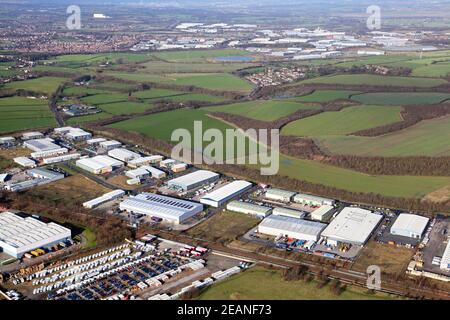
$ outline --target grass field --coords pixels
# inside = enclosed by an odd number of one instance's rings
[[[91,230],[89,228],[85,228],[81,235],[84,239],[85,240],[85,244],[83,245],[83,249],[85,249],[85,250],[93,248],[97,246],[96,237],[95,233]]]
[[[396,93],[386,92],[381,93],[370,93],[360,94],[352,96],[352,100],[360,102],[364,104],[385,105],[409,105],[432,104],[439,103],[445,100],[450,99],[450,94],[429,92],[423,93],[422,92],[418,93],[411,92],[407,93],[402,93],[400,92]]]
[[[111,118],[113,117],[113,115],[108,113],[103,112],[97,114],[70,118],[66,121],[68,125],[78,125],[99,120]]]
[[[190,236],[215,242],[227,243],[231,242],[261,222],[259,219],[248,215],[230,212],[219,212],[212,217],[191,229],[186,232]]]
[[[377,137],[338,136],[320,137],[317,140],[321,146],[333,153],[340,154],[351,154],[367,156],[419,156],[423,155],[430,156],[441,156],[450,155],[450,146],[449,142],[450,132],[450,117],[441,118],[423,121],[413,126],[400,131]]]
[[[352,85],[361,85],[384,86],[418,87],[433,87],[448,83],[447,81],[440,79],[436,79],[413,77],[386,76],[367,74],[352,74],[350,75],[342,75],[326,76],[302,81],[301,83],[308,84],[329,84]]]
[[[353,269],[360,272],[366,272],[367,268],[372,265],[376,265],[380,267],[382,272],[393,275],[401,275],[405,273],[406,269],[414,254],[414,250],[410,249],[397,247],[392,245],[382,244],[372,241],[362,250],[362,251],[352,268]]]
[[[39,93],[43,93],[47,95],[50,95],[56,91],[59,86],[68,80],[67,78],[51,77],[40,77],[42,78],[37,78],[29,80],[12,82],[5,85],[5,89],[10,89],[17,90],[21,89],[23,90],[27,90]]]
[[[331,166],[308,160],[301,160],[281,155],[280,163],[280,170],[278,175],[285,176],[314,183],[330,186],[354,192],[372,193],[394,197],[402,197],[421,198],[428,194],[445,186],[450,185],[450,177],[433,177],[411,176],[380,176],[364,174],[354,171]]]
[[[318,290],[316,280],[310,282],[302,281],[288,282],[283,280],[280,271],[269,270],[259,267],[255,267],[214,285],[203,292],[198,299],[203,300],[300,300],[332,300],[336,299],[343,300],[382,300],[396,299],[397,297],[382,293],[370,294],[364,289],[356,287],[348,287],[342,294],[338,296],[332,293],[328,285]]]
[[[273,121],[291,114],[299,110],[310,109],[317,109],[320,107],[309,106],[294,102],[289,101],[267,100],[263,100],[259,101],[255,101],[245,102],[221,106],[217,106],[206,108],[204,109],[213,112],[223,112],[243,116],[245,117],[263,121]]]
[[[209,59],[220,57],[239,56],[246,56],[250,54],[248,51],[236,49],[221,49],[217,50],[198,50],[170,52],[163,52],[153,55],[159,59],[174,62],[203,62]]]
[[[48,100],[31,99],[19,97],[0,98],[0,133],[11,132],[29,129],[45,127],[51,127],[56,125],[55,119],[48,106]]]
[[[112,72],[108,74],[116,78],[139,82],[167,83],[182,86],[193,86],[212,90],[223,91],[250,92],[254,87],[248,82],[233,75],[226,73],[170,73],[162,75],[139,73],[116,73]]]
[[[194,73],[198,72],[205,73],[218,73],[222,72],[226,73],[235,71],[240,69],[247,68],[252,66],[252,64],[244,63],[191,63],[169,62],[171,63],[160,61],[152,61],[141,65],[145,67],[145,69],[138,72],[143,73],[161,74],[170,73]]]
[[[401,120],[400,113],[401,107],[375,106],[356,106],[346,108],[338,112],[325,112],[317,115],[292,122],[283,128],[282,135],[303,136],[313,136],[342,135],[349,134],[361,130],[376,127],[383,125],[397,122]]]
[[[133,96],[146,101],[147,102],[151,102],[161,100],[166,100],[174,102],[201,101],[200,102],[218,103],[225,100],[220,97],[209,95],[203,94],[187,93],[180,91],[171,90],[163,89],[153,89],[151,90],[140,91],[133,93]]]
[[[303,96],[291,98],[290,100],[292,100],[300,102],[312,102],[325,103],[334,101],[340,99],[348,99],[351,95],[359,93],[357,91],[331,90],[316,90],[311,94]]]

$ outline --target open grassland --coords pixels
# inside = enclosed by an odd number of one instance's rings
[[[12,82],[5,85],[4,87],[5,89],[22,90],[26,90],[45,94],[50,95],[56,91],[59,86],[68,80],[67,78],[53,77],[40,77],[42,78],[37,78],[29,80]]]
[[[163,89],[153,89],[151,90],[140,91],[133,93],[133,96],[138,98],[147,102],[151,102],[165,100],[163,101],[181,102],[196,101],[201,102],[218,103],[225,100],[220,97],[204,94],[188,93],[180,91],[171,90]]]
[[[236,239],[261,222],[259,219],[248,215],[230,212],[219,212],[212,217],[191,229],[187,230],[188,235],[193,237],[215,242],[228,243]]]
[[[153,108],[154,106],[150,104],[137,102],[127,101],[125,102],[116,102],[104,104],[100,105],[100,108],[105,112],[109,114],[116,115],[122,115],[140,113],[144,112]]]
[[[290,177],[296,179],[334,187],[345,190],[356,192],[372,193],[394,197],[421,198],[428,194],[445,186],[450,185],[450,177],[394,176],[382,176],[370,175],[319,163],[314,161],[306,160],[301,160],[282,155],[280,158],[280,170],[278,175]]]
[[[321,146],[333,153],[338,154],[350,154],[366,156],[439,156],[450,155],[450,117],[445,117],[441,118],[423,121],[411,127],[392,133],[376,137],[338,136],[319,137],[318,140]]]
[[[212,90],[223,91],[250,92],[254,87],[248,82],[233,75],[226,73],[174,73],[161,75],[140,73],[112,73],[114,72],[108,74],[115,78],[139,82],[167,83],[182,86],[193,86]]]
[[[297,97],[289,99],[300,102],[309,102],[326,103],[334,101],[340,99],[348,99],[351,95],[359,93],[355,91],[335,90],[317,90],[312,93],[308,95]]]
[[[429,92],[425,93],[419,92],[421,93],[413,92],[405,93],[397,92],[399,93],[383,92],[381,93],[370,93],[360,94],[352,96],[352,100],[360,102],[364,104],[387,105],[409,105],[432,104],[439,103],[445,100],[450,99],[450,94],[440,93],[435,93]]]
[[[235,275],[228,279],[214,285],[203,292],[198,299],[203,300],[271,300],[275,299],[282,300],[332,300],[336,299],[343,300],[380,300],[399,299],[397,297],[382,293],[370,294],[364,289],[357,287],[349,287],[339,296],[333,294],[328,285],[319,289],[315,280],[309,282],[305,281],[294,281],[290,282],[283,280],[282,276],[280,271],[270,270],[259,267],[255,267],[242,273]]]
[[[152,60],[152,56],[149,54],[127,53],[102,53],[100,54],[84,54],[64,55],[45,61],[48,64],[52,64],[59,67],[73,68],[77,68],[105,63],[109,61],[111,63],[137,63]]]
[[[154,54],[155,57],[162,60],[174,62],[203,62],[209,59],[220,57],[241,56],[246,56],[251,54],[248,51],[236,49],[220,49],[218,50],[195,50],[187,51],[167,52],[163,52]]]
[[[0,133],[17,131],[36,128],[47,127],[51,127],[56,125],[55,119],[48,106],[48,100],[31,99],[20,97],[0,98]]]
[[[292,122],[283,128],[282,135],[303,136],[313,136],[342,135],[349,134],[357,131],[397,122],[401,120],[400,113],[401,107],[375,106],[356,106],[346,108],[338,112],[325,112],[317,115]]]
[[[435,87],[447,83],[447,81],[440,79],[436,79],[413,77],[386,76],[367,74],[352,74],[350,75],[341,75],[325,76],[302,81],[301,83],[308,84],[325,84],[348,85],[359,85],[382,86],[418,87]]]
[[[246,63],[187,63],[173,62],[155,61],[151,61],[141,65],[146,68],[138,72],[141,73],[161,74],[170,73],[195,73],[199,72],[204,73],[219,73],[221,72],[226,73],[233,72],[237,70],[247,68],[252,66],[252,64]]]
[[[29,191],[36,195],[40,195],[50,201],[66,203],[69,202],[79,205],[87,201],[100,196],[110,191],[110,190],[81,175],[77,174],[47,185],[40,186]]]
[[[218,129],[222,131],[231,127],[221,121],[208,117],[206,111],[200,109],[192,110],[181,109],[173,111],[155,114],[128,120],[110,125],[111,127],[133,132],[137,132],[162,140],[170,142],[171,138],[172,132],[180,128],[184,128],[193,134],[194,128],[194,121],[202,121],[203,130],[212,129]]]
[[[217,106],[206,108],[204,109],[213,112],[223,112],[242,116],[253,119],[264,121],[273,121],[289,115],[299,110],[312,109],[318,109],[319,107],[310,106],[290,101],[268,100],[261,100],[259,101],[255,101],[245,102],[221,106]]]
[[[381,244],[374,241],[371,241],[362,251],[352,269],[361,272],[366,272],[367,268],[372,265],[376,265],[380,267],[382,273],[393,275],[401,275],[405,273],[406,269],[414,254],[414,250],[401,247],[397,247],[394,245]]]
[[[82,116],[69,118],[66,122],[69,125],[79,125],[85,123],[101,120],[112,118],[114,116],[111,114],[103,112],[102,112],[97,114]]]
[[[65,87],[63,93],[68,96],[82,96],[89,95],[104,94],[108,94],[108,92],[109,91],[92,88],[81,86],[80,87],[74,86],[67,86],[69,87]]]

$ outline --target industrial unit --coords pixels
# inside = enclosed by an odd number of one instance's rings
[[[260,218],[264,218],[271,214],[272,212],[272,208],[264,206],[261,206],[244,202],[240,201],[233,201],[227,204],[227,210],[234,212],[252,215],[256,216]]]
[[[428,218],[412,214],[402,213],[398,217],[392,226],[390,232],[391,234],[396,235],[413,238],[421,239],[426,228],[429,222]]]
[[[72,153],[74,154],[69,154],[56,157],[47,158],[43,160],[43,163],[46,164],[50,164],[62,162],[79,159],[81,156],[81,154],[77,153]]]
[[[124,148],[115,148],[117,149],[113,149],[108,152],[108,156],[119,160],[124,162],[128,162],[132,160],[137,159],[141,157],[141,155],[132,151],[128,150]]]
[[[336,246],[340,243],[348,243],[361,246],[365,244],[375,229],[381,221],[383,217],[381,214],[372,213],[371,211],[353,207],[346,207],[335,218],[322,233],[322,237],[326,238],[327,244]]]
[[[140,168],[132,170],[126,172],[125,175],[130,178],[133,179],[144,179],[148,177],[149,177],[150,173],[146,170],[143,168]]]
[[[16,157],[18,158],[14,158],[14,162],[20,165],[21,166],[28,168],[33,168],[37,166],[35,161],[26,157]]]
[[[169,187],[182,190],[187,191],[200,187],[209,183],[217,182],[221,176],[219,174],[209,171],[203,170],[199,170],[194,172],[169,181],[168,184]]]
[[[324,205],[319,208],[315,210],[311,213],[311,219],[314,220],[324,222],[328,222],[336,211],[334,206],[329,205]]]
[[[16,258],[20,258],[27,252],[40,248],[48,248],[62,241],[65,241],[71,238],[71,230],[54,223],[49,223],[47,224],[31,217],[23,218],[11,212],[0,213],[0,248],[2,248],[3,252]]]
[[[42,139],[38,139],[26,141],[24,142],[24,146],[31,150],[35,152],[42,152],[46,151],[59,149],[61,148],[59,145],[55,144],[53,139],[49,138],[44,138]]]
[[[127,199],[120,204],[120,210],[132,213],[142,214],[160,218],[164,220],[179,224],[199,213],[203,211],[203,205],[198,203],[188,201],[170,197],[149,193],[142,193],[137,196],[133,196]]]
[[[22,140],[26,140],[39,139],[44,138],[44,135],[40,132],[27,132],[22,134]]]
[[[142,166],[141,169],[143,169],[150,173],[151,177],[155,179],[160,179],[165,178],[167,174],[163,171],[153,167],[149,166],[145,165],[147,166]]]
[[[84,141],[88,140],[92,138],[92,134],[83,130],[79,128],[72,128],[69,132],[65,134],[65,137],[70,140],[75,141]]]
[[[334,205],[336,201],[334,199],[330,199],[321,197],[304,194],[296,194],[294,198],[294,202],[307,205],[316,206],[328,205],[332,206]]]
[[[0,137],[0,146],[7,146],[5,147],[11,146],[15,144],[16,140],[14,137]]]
[[[154,155],[152,156],[147,156],[134,159],[128,162],[128,166],[134,168],[136,168],[143,165],[155,164],[159,163],[163,160],[163,156],[158,155]]]
[[[266,191],[265,198],[272,200],[289,203],[297,193],[295,192],[284,190],[273,188],[272,188]]]
[[[288,217],[300,219],[304,218],[306,216],[306,212],[296,210],[285,208],[278,207],[273,209],[272,214],[275,215]]]
[[[96,146],[103,142],[108,141],[104,138],[93,138],[95,139],[90,139],[85,142],[89,145]]]
[[[125,191],[118,189],[105,194],[100,197],[91,200],[84,203],[83,204],[84,207],[89,209],[93,209],[105,203],[119,198],[124,196],[125,195]]]
[[[106,140],[108,141],[103,141],[99,143],[100,148],[105,149],[103,150],[109,151],[118,148],[120,148],[122,145],[123,144],[118,141],[114,140]]]
[[[242,180],[234,181],[200,198],[200,202],[206,205],[209,205],[217,208],[221,206],[225,203],[233,198],[242,194],[252,188],[252,183]]]
[[[96,174],[102,174],[111,172],[114,170],[123,166],[123,162],[119,161],[107,156],[96,156],[96,157],[77,160],[76,165],[81,168],[89,172]]]
[[[450,241],[449,241],[443,254],[440,264],[440,269],[444,270],[445,271],[450,271]]]
[[[316,241],[319,239],[320,234],[326,226],[326,224],[289,217],[276,215],[271,215],[263,220],[258,227],[258,233],[274,236],[285,236],[299,240]]]

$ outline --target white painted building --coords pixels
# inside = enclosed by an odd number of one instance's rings
[[[320,234],[326,226],[326,224],[305,220],[289,217],[277,215],[271,215],[263,220],[258,227],[258,233],[277,237],[278,236],[286,236],[290,238],[301,240],[312,241],[318,241]]]
[[[102,174],[109,173],[123,166],[123,162],[117,160],[107,156],[96,156],[96,157],[77,160],[76,165],[81,168],[89,172],[96,174]]]
[[[218,174],[210,171],[204,170],[199,170],[192,173],[173,179],[168,182],[168,186],[172,188],[180,189],[184,191],[188,191],[205,185],[209,183],[217,182],[221,176]]]
[[[406,237],[421,239],[426,228],[429,222],[428,218],[412,214],[402,213],[397,218],[392,226],[391,225],[390,233],[394,235],[398,235]]]
[[[227,210],[229,211],[246,214],[256,216],[260,218],[264,218],[268,216],[272,213],[272,208],[265,206],[261,206],[254,204],[244,202],[240,201],[233,201],[227,204]]]
[[[108,156],[119,160],[123,162],[128,162],[135,159],[141,158],[141,155],[132,151],[128,150],[124,148],[117,148],[112,150],[111,149],[108,153]]]
[[[328,222],[331,218],[335,212],[335,207],[328,205],[323,205],[318,208],[311,213],[311,219],[314,220],[324,222]]]
[[[200,199],[200,203],[211,206],[216,207],[216,208],[221,206],[228,201],[244,193],[252,188],[252,183],[242,180],[234,181],[220,188],[205,195]]]
[[[14,157],[14,162],[18,164],[23,167],[30,168],[34,168],[37,166],[35,161],[26,157],[16,157],[15,159]]]
[[[282,202],[287,202],[285,203],[291,202],[293,198],[297,193],[295,192],[280,189],[272,188],[266,191],[265,198],[267,199]]]
[[[125,195],[125,191],[118,189],[120,190],[115,190],[105,194],[100,197],[91,200],[84,203],[83,204],[84,207],[89,209],[93,209],[103,204],[120,198],[124,196]]]

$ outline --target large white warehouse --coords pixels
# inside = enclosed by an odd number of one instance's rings
[[[398,217],[392,226],[390,232],[394,235],[398,235],[412,238],[416,238],[420,239],[422,236],[429,222],[428,218],[412,214],[402,213]]]
[[[335,218],[322,233],[322,237],[326,238],[328,244],[332,245],[336,245],[339,243],[348,243],[358,245],[364,245],[371,235],[382,219],[382,215],[373,213],[370,211],[359,208],[351,207],[346,207]]]
[[[102,174],[111,172],[116,169],[122,167],[124,164],[120,161],[107,156],[97,156],[92,158],[87,158],[81,159],[76,161],[76,165],[81,168],[89,172],[96,174]]]
[[[199,170],[194,172],[180,177],[169,181],[168,186],[173,188],[180,189],[184,191],[188,191],[202,186],[204,185],[218,181],[220,177],[219,174],[209,171],[203,170]]]
[[[132,151],[128,150],[124,148],[115,148],[117,149],[113,149],[108,152],[108,156],[117,159],[121,161],[126,162],[136,159],[140,158],[141,157],[139,154]]]
[[[234,181],[221,188],[210,193],[202,197],[200,200],[201,203],[215,207],[218,207],[222,205],[233,198],[242,194],[252,188],[252,184],[249,182],[240,180],[238,181]]]
[[[450,271],[450,240],[447,244],[446,248],[442,257],[440,265],[440,268],[446,271]]]
[[[328,222],[331,218],[335,212],[335,208],[332,206],[328,205],[324,205],[320,207],[312,212],[311,213],[311,219],[314,220],[324,222]]]
[[[38,248],[48,248],[60,242],[71,238],[71,230],[54,223],[49,223],[47,224],[30,217],[24,218],[10,212],[0,213],[0,248],[6,253],[16,258],[20,258],[26,253]]]
[[[150,216],[154,216],[170,222],[181,223],[195,215],[203,211],[203,205],[198,203],[183,200],[151,193],[143,193],[139,195],[131,197],[120,204],[120,210],[132,213],[144,214]]]
[[[263,220],[261,224],[258,227],[258,232],[264,234],[273,236],[277,236],[281,235],[296,239],[310,241],[308,240],[317,241],[319,238],[320,234],[326,226],[326,224],[289,217],[276,215],[271,215]]]

